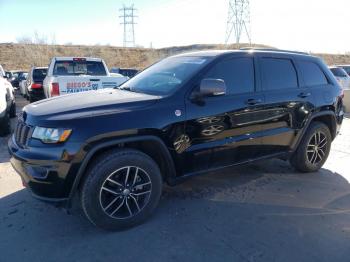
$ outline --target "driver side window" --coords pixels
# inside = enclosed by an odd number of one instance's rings
[[[224,60],[219,62],[213,67],[207,73],[204,78],[209,78],[220,79],[224,80],[227,88],[227,94],[230,95],[236,94],[249,93],[254,92],[254,82],[255,84],[254,76],[254,63],[253,58],[232,58]]]

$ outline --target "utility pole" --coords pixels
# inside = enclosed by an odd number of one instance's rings
[[[235,44],[239,44],[241,40],[242,34],[245,33],[250,45],[251,43],[251,39],[250,16],[250,7],[249,0],[229,0],[229,7],[227,23],[226,30],[225,42],[226,46],[229,42],[233,31],[234,35]]]
[[[134,4],[129,7],[123,6],[123,8],[119,9],[119,11],[121,15],[119,16],[122,20],[121,25],[123,25],[124,29],[123,36],[123,46],[126,47],[135,47],[135,33],[134,28],[136,15],[135,14],[137,9],[134,8]]]

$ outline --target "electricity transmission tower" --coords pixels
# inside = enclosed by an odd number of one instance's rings
[[[124,7],[118,10],[122,14],[119,16],[122,20],[121,25],[123,25],[124,29],[123,38],[123,46],[126,47],[135,47],[135,33],[134,29],[135,21],[136,16],[135,13],[137,9],[134,8],[134,4],[129,7],[123,6]]]
[[[251,45],[250,19],[250,7],[249,0],[229,0],[229,9],[227,23],[226,31],[225,44],[229,43],[233,31],[234,33],[234,37],[236,44],[239,44],[243,33],[245,33],[248,40]]]

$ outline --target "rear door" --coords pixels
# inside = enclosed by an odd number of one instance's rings
[[[289,150],[295,140],[298,131],[310,113],[313,109],[313,90],[302,88],[303,83],[295,60],[291,57],[275,54],[265,55],[259,54],[259,68],[262,79],[262,89],[265,95],[265,112],[268,117],[266,122],[261,125],[263,132],[263,136],[262,140],[266,154],[271,154],[284,152]]]
[[[214,168],[232,165],[232,164],[255,158],[259,155],[259,148],[261,144],[260,131],[260,124],[263,118],[263,111],[264,97],[261,93],[257,91],[255,67],[255,59],[250,55],[245,55],[247,56],[227,58],[219,62],[210,69],[201,79],[208,78],[221,79],[225,81],[227,88],[227,92],[225,96],[210,97],[204,98],[203,103],[196,103],[189,100],[186,105],[186,109],[189,120],[186,122],[185,129],[187,137],[188,148],[184,152],[187,164],[184,168],[185,173],[199,171],[202,169]]]

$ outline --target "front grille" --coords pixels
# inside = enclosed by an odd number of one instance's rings
[[[31,135],[32,128],[21,121],[18,121],[15,131],[14,136],[15,136],[15,140],[18,146],[23,147],[25,147],[26,146]]]

